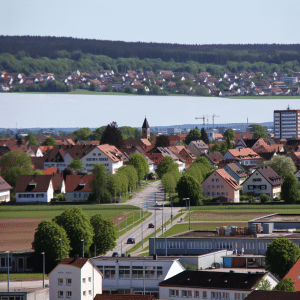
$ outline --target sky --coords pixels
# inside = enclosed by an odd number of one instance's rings
[[[299,43],[299,30],[300,20],[299,16],[300,6],[299,0],[209,0],[172,0],[154,0],[150,1],[132,0],[125,1],[121,0],[108,1],[100,0],[52,0],[48,1],[34,0],[25,1],[15,0],[1,0],[0,19],[0,35],[25,35],[58,36],[111,40],[154,42],[187,44],[254,43]]]

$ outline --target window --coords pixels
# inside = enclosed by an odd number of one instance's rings
[[[210,186],[210,185],[208,185],[207,187],[209,190]]]
[[[218,186],[217,184],[216,188],[220,188],[219,184]]]
[[[202,296],[203,299],[207,299],[207,291],[203,291]]]
[[[262,190],[266,190],[266,185],[261,185],[260,188]]]
[[[88,291],[89,295],[92,295],[92,291],[90,290]]]
[[[119,278],[126,279],[130,279],[130,267],[128,266],[119,266]]]
[[[115,266],[104,266],[104,272],[103,274],[105,279],[114,279],[115,277]]]
[[[63,291],[58,291],[58,298],[63,298]]]
[[[143,267],[141,266],[133,266],[132,269],[132,278],[135,279],[143,279]]]
[[[66,283],[67,285],[71,285],[72,281],[72,279],[68,278],[67,280],[66,278]]]
[[[63,285],[63,278],[58,278],[58,285]]]
[[[253,190],[254,189],[253,185],[248,185],[248,190]]]
[[[0,267],[7,267],[7,258],[3,257],[2,256],[0,263]],[[9,267],[13,266],[12,265],[11,256],[9,259]]]
[[[145,269],[145,278],[148,279],[156,279],[156,272],[155,268],[156,270],[155,266],[146,266]]]
[[[86,278],[83,278],[82,281],[85,285],[86,282]]]
[[[253,178],[253,182],[261,182],[262,181],[261,178]]]
[[[170,289],[169,292],[169,297],[179,297],[179,290]]]
[[[88,277],[88,282],[91,282],[91,277]]]
[[[83,296],[86,296],[86,291],[83,291]]]
[[[214,182],[214,179],[211,179],[211,182]]]
[[[72,291],[67,291],[66,294],[67,299],[68,298],[72,298]]]
[[[200,292],[198,291],[194,291],[194,298],[200,298]]]
[[[219,179],[216,179],[216,182],[219,182]]]
[[[93,153],[93,156],[96,156],[96,153]]]
[[[241,298],[241,294],[239,293],[235,293],[234,296],[234,300],[240,300]]]
[[[212,185],[212,188],[215,188],[215,185]]]
[[[224,185],[221,185],[221,188],[224,188]]]
[[[192,296],[192,291],[190,290],[182,290],[182,297],[185,298],[191,298]]]

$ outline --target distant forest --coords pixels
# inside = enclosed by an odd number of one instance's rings
[[[137,42],[108,41],[62,37],[20,36],[0,36],[0,70],[10,72],[22,72],[26,74],[30,72],[50,72],[61,76],[66,71],[80,70],[82,72],[89,72],[93,70],[111,69],[118,73],[141,68],[145,70],[156,71],[160,69],[169,69],[176,72],[181,72],[185,71],[194,74],[203,71],[211,72],[214,76],[219,76],[225,70],[236,72],[242,71],[255,72],[262,71],[269,75],[275,71],[283,71],[289,74],[295,71],[299,71],[300,51],[300,44],[270,44],[194,45],[166,44]]]

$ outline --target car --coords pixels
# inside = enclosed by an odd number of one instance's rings
[[[153,223],[149,223],[148,226],[148,228],[154,228],[154,224]]]
[[[117,252],[113,252],[112,257],[119,257],[119,253]]]
[[[122,257],[126,257],[126,253],[122,253],[121,256]]]
[[[127,243],[128,244],[135,244],[135,238],[128,238]]]

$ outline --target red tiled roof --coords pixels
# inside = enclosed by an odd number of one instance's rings
[[[31,192],[47,192],[48,189],[50,184],[51,178],[53,176],[47,175],[19,175],[17,179],[16,189],[16,193]]]
[[[288,272],[283,279],[288,278],[293,279],[291,280],[295,281],[295,289],[298,291],[300,291],[300,282],[299,278],[300,270],[300,259],[297,260],[297,261],[291,268]],[[299,298],[300,300],[300,295]]]
[[[72,258],[66,258],[62,260],[59,264],[60,266],[60,264],[65,265],[69,265],[80,269],[85,265],[88,260],[89,262],[89,258],[76,258],[78,259]]]
[[[0,191],[3,191],[12,189],[12,188],[0,175]]]
[[[106,144],[102,144],[104,145],[97,146],[100,151],[101,151],[108,156],[111,160],[115,162],[120,161],[123,155],[121,151],[114,146],[112,145]]]
[[[67,175],[66,178],[66,192],[73,192],[77,191],[86,192],[91,192],[93,188],[92,187],[92,180],[96,177],[93,175]]]
[[[260,159],[261,157],[255,152],[252,149],[248,148],[240,148],[238,149],[228,149],[228,152],[237,159],[239,160],[244,159]]]
[[[54,173],[58,173],[58,168],[52,168],[48,167],[48,168],[40,170],[42,171],[44,175],[53,175]]]
[[[241,186],[237,184],[236,180],[231,177],[226,171],[222,169],[219,169],[214,172],[216,172],[233,188],[236,190],[240,189],[241,187]]]

